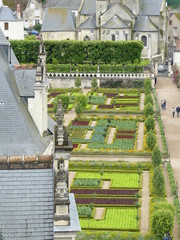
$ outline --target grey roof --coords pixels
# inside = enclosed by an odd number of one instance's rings
[[[157,32],[158,30],[157,28],[152,22],[149,18],[148,16],[138,16],[135,23],[133,31],[146,32]]]
[[[16,15],[10,8],[6,6],[2,6],[0,9],[0,21],[19,21],[19,20]]]
[[[160,12],[163,0],[141,0],[140,5],[141,6],[140,9],[140,15],[151,16],[159,16],[160,14]]]
[[[20,97],[19,91],[16,83],[14,75],[10,68],[6,59],[1,49],[0,52],[0,99],[2,102],[0,105],[0,155],[32,155],[36,153],[42,154],[46,150],[47,146],[38,131],[38,130],[27,109]]]
[[[76,206],[75,200],[74,198],[74,194],[70,193],[69,195],[70,205],[70,225],[68,226],[54,226],[54,231],[55,233],[62,232],[60,233],[65,232],[77,232],[81,231],[81,229],[80,225],[77,211]]]
[[[57,124],[49,115],[48,117],[48,129],[52,132],[50,133],[54,134],[54,128]]]
[[[94,14],[95,16],[96,12],[96,0],[84,0],[80,13],[83,15],[92,15]]]
[[[0,236],[4,239],[10,239],[17,240],[21,239],[38,240],[46,239],[53,240],[53,197],[54,193],[53,186],[53,169],[38,169],[26,170],[0,170]]]
[[[74,10],[78,11],[81,4],[82,0],[53,0],[55,1],[51,0],[47,0],[44,5],[44,8],[49,7],[58,7],[67,8],[71,10]]]
[[[15,69],[14,71],[16,82],[18,86],[21,98],[22,97],[34,97],[34,92],[33,88],[36,80],[36,69],[25,70],[23,69]]]
[[[63,8],[46,8],[45,13],[45,14],[41,30],[41,32],[46,32],[71,31],[75,31],[75,27],[74,18],[72,14],[71,10]]]
[[[1,48],[3,52],[7,55],[8,55],[8,47],[9,43],[6,38],[4,34],[1,29],[0,27],[0,50]],[[19,63],[12,49],[11,50],[11,62],[13,65],[18,64],[19,64]]]
[[[95,29],[96,27],[96,20],[95,16],[92,16],[90,17],[84,22],[80,24],[78,28],[81,29]]]
[[[130,26],[129,26],[125,23],[117,16],[116,15],[114,16],[109,20],[102,26],[103,28],[116,29],[121,29],[130,28]]]

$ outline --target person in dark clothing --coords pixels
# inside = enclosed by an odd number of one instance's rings
[[[180,109],[179,105],[177,108],[176,106],[177,117],[179,117]]]

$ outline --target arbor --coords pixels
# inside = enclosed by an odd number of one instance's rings
[[[155,121],[153,117],[154,116],[149,115],[151,116],[147,116],[149,117],[145,120],[145,126],[147,130],[147,131],[154,130],[155,126]]]
[[[149,149],[150,147],[151,151],[154,147],[156,143],[156,138],[154,133],[151,129],[147,134],[146,138],[146,142]]]
[[[78,76],[75,81],[75,85],[78,89],[81,85],[81,80]]]

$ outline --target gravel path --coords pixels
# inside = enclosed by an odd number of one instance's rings
[[[145,94],[143,93],[141,93],[140,104],[140,110],[143,110],[144,108],[144,104]]]
[[[94,215],[94,219],[98,220],[103,219],[104,212],[105,208],[97,208],[96,206],[95,214]]]
[[[142,150],[143,149],[143,145],[144,133],[144,122],[139,122],[138,134],[137,141],[137,151]]]
[[[109,189],[110,187],[111,181],[103,181],[102,188],[103,189]]]
[[[114,136],[116,129],[117,128],[110,128],[110,130],[107,141],[107,144],[112,144]]]
[[[69,188],[70,188],[73,180],[76,175],[76,172],[70,171],[69,172]]]
[[[84,138],[85,139],[90,139],[93,131],[89,130],[88,130]]]
[[[92,121],[91,124],[91,126],[96,126],[96,121]]]
[[[140,229],[141,233],[148,233],[149,229],[149,203],[150,199],[149,194],[149,171],[143,171],[142,189],[141,206],[141,214]]]
[[[111,103],[111,98],[107,98],[106,105],[110,105]]]
[[[151,158],[149,157],[135,157],[131,156],[133,157],[127,156],[123,157],[116,155],[104,155],[100,154],[100,155],[71,155],[71,156],[70,160],[76,160],[93,161],[116,161],[133,162],[147,162],[151,161]]]
[[[72,109],[72,110],[65,114],[64,115],[64,125],[67,126],[68,126],[71,121],[75,119],[76,115],[76,113],[74,109]]]
[[[49,104],[51,104],[54,100],[56,98],[51,98],[48,103]]]

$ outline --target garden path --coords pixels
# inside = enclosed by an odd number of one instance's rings
[[[149,179],[150,175],[149,171],[143,171],[142,188],[141,206],[141,215],[140,228],[140,232],[143,233],[148,233],[149,229],[149,203],[150,199],[149,192]]]
[[[144,135],[144,122],[139,122],[138,134],[137,141],[137,149],[138,151],[143,149],[143,145]]]
[[[110,130],[107,141],[107,144],[112,144],[114,136],[116,129],[117,128],[110,128]]]
[[[98,121],[92,121],[91,124],[91,126],[96,126],[96,122]]]
[[[97,105],[93,105],[92,108],[93,110],[96,109]]]
[[[91,136],[93,131],[89,130],[88,130],[84,138],[85,139],[90,139]]]
[[[166,99],[167,104],[166,109],[168,110],[161,110],[161,116],[163,124],[165,128],[166,142],[167,140],[168,150],[170,155],[170,159],[172,167],[175,180],[178,184],[179,190],[180,188],[180,166],[179,162],[180,156],[180,137],[179,139],[180,133],[180,119],[175,116],[175,118],[172,118],[172,110],[173,106],[176,107],[180,105],[180,89],[177,88],[172,82],[171,78],[165,77],[158,77],[156,88],[158,99],[159,105],[163,99]],[[178,230],[176,223],[175,224],[174,231],[175,231],[173,240],[179,240],[178,233],[177,234]],[[180,200],[180,190],[178,193],[178,197]]]
[[[82,88],[82,91],[85,96],[89,91],[91,91],[90,87],[89,89],[85,88]]]
[[[70,188],[73,180],[76,175],[76,172],[70,171],[69,172],[69,188]]]
[[[147,162],[151,161],[151,158],[149,157],[144,157],[146,156],[140,157],[132,157],[113,155],[105,155],[101,154],[99,155],[71,155],[70,161],[71,160],[80,160],[80,159],[84,161],[119,161],[128,162],[126,163],[131,162]]]
[[[145,94],[143,93],[141,93],[140,104],[140,110],[143,110],[144,108],[144,104]]]
[[[103,215],[104,215],[105,208],[97,208],[96,206],[95,214],[94,215],[94,219],[98,220],[103,219]]]
[[[80,149],[85,149],[87,144],[82,144],[81,142]]]
[[[106,105],[110,105],[111,103],[112,98],[111,100],[111,98],[107,98]]]
[[[48,104],[51,104],[54,100],[56,98],[51,98],[48,102]]]
[[[76,115],[76,113],[74,109],[70,110],[72,111],[68,111],[65,115],[64,113],[64,125],[67,126],[68,126],[71,121],[75,119]]]
[[[109,189],[110,187],[111,181],[103,181],[102,188],[103,189]]]

